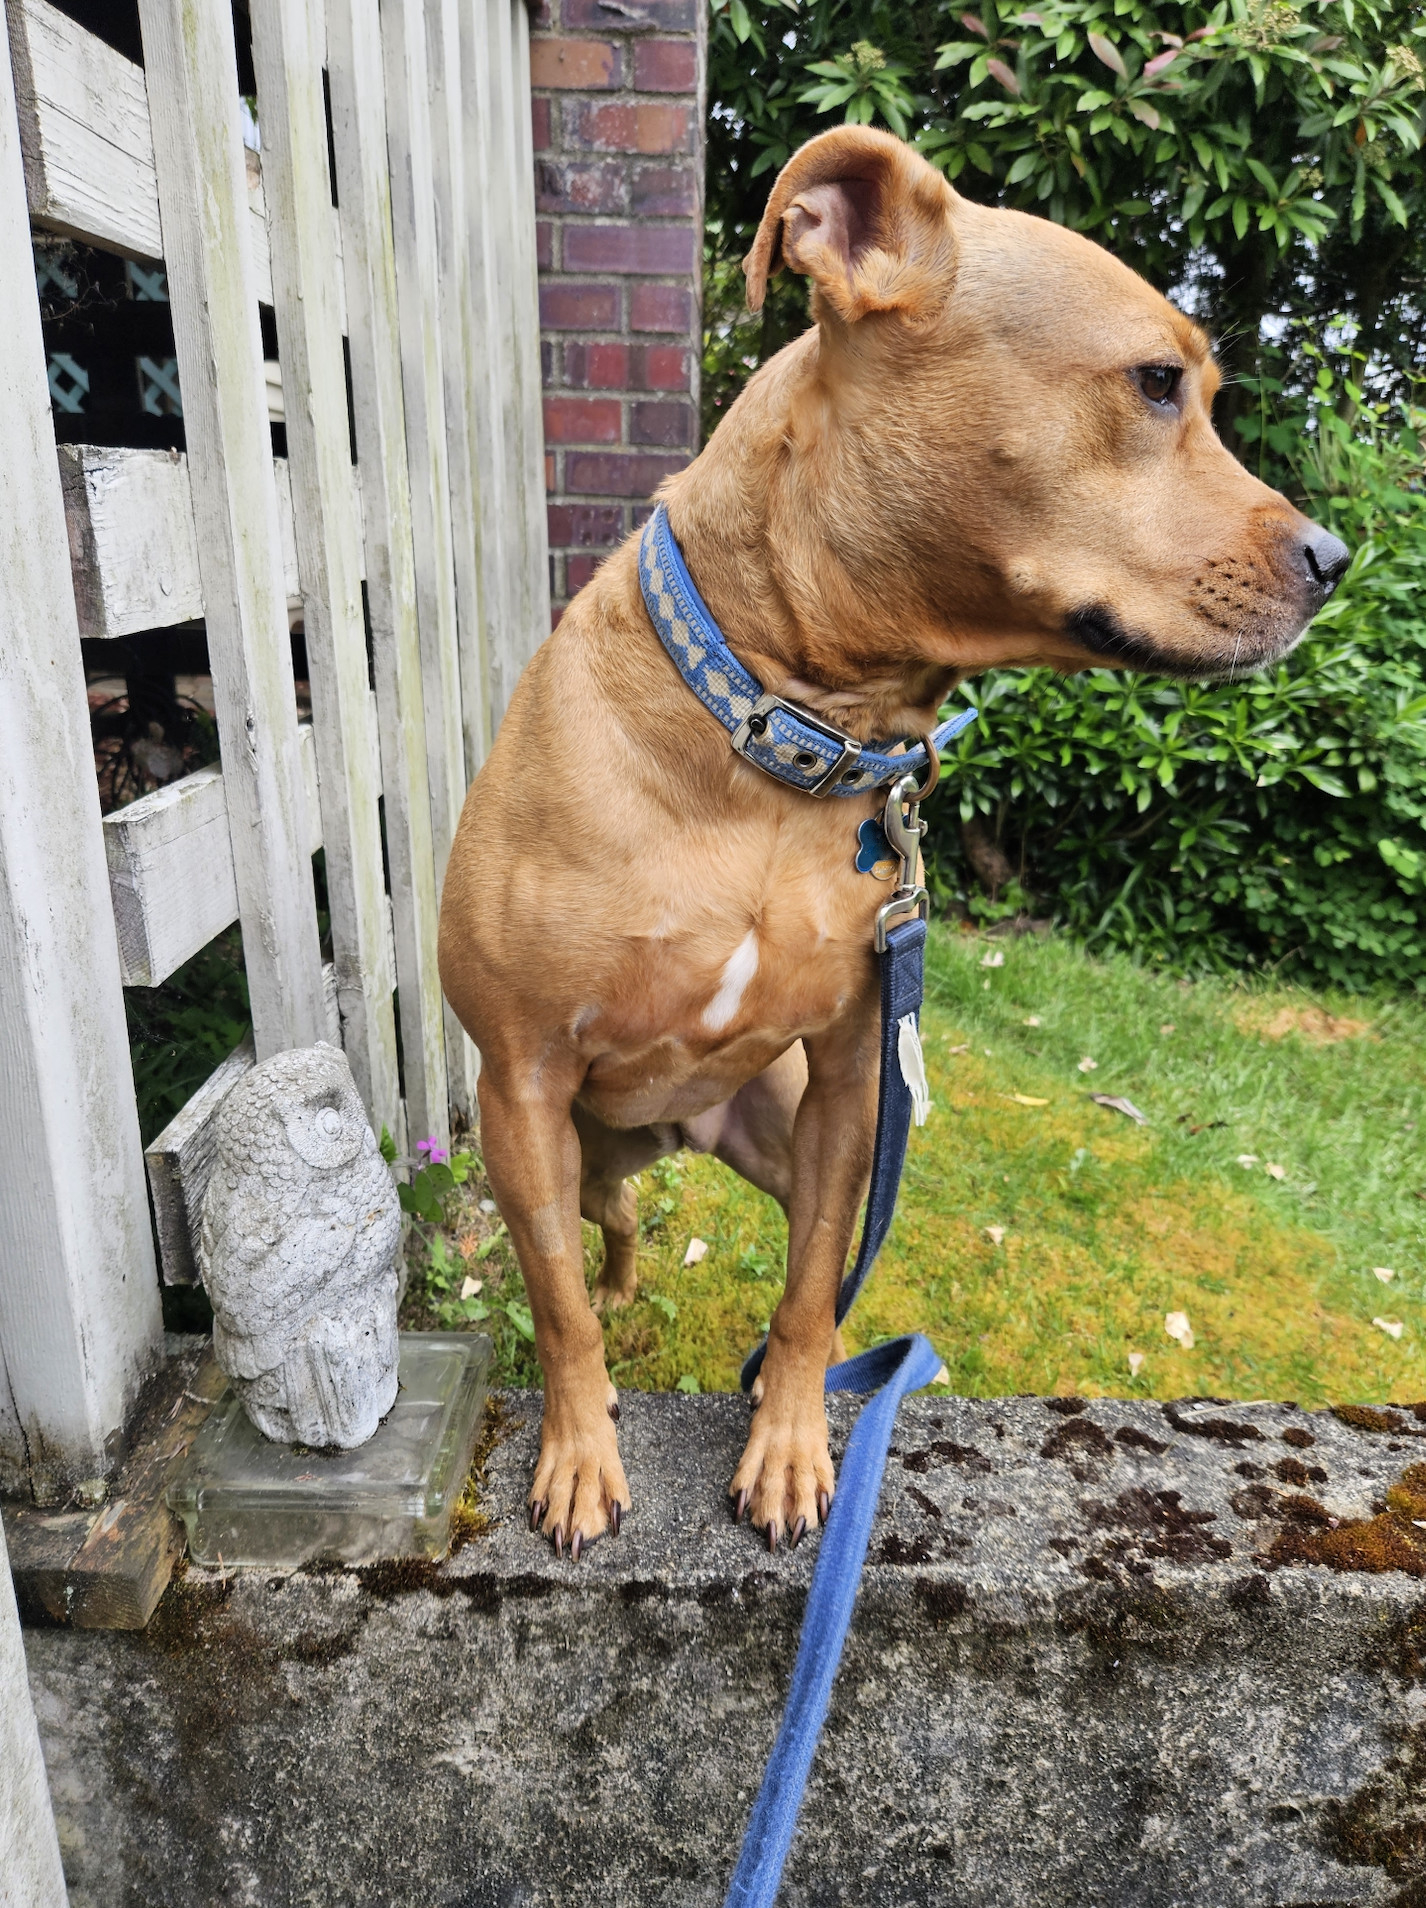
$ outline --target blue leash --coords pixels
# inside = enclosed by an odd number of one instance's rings
[[[689,688],[730,733],[732,750],[773,778],[815,797],[861,796],[891,784],[883,831],[865,821],[857,838],[875,859],[878,844],[901,859],[899,885],[877,914],[876,947],[880,957],[881,1027],[878,1108],[869,1193],[856,1260],[839,1290],[835,1321],[843,1321],[873,1264],[893,1219],[915,1099],[925,1088],[917,1022],[924,992],[925,892],[916,883],[916,859],[925,825],[918,820],[917,771],[928,770],[927,791],[934,785],[941,747],[976,719],[976,709],[964,709],[914,746],[895,748],[859,741],[817,713],[763,689],[729,646],[688,571],[661,503],[644,527],[639,558],[641,588],[651,623]],[[726,1908],[772,1908],[849,1628],[900,1398],[936,1379],[941,1362],[927,1339],[915,1333],[874,1348],[827,1371],[825,1389],[872,1393],[853,1429],[816,1561],[786,1707],[726,1898]],[[764,1361],[765,1341],[745,1361],[741,1385],[748,1391]]]
[[[941,1368],[940,1358],[924,1335],[912,1334],[883,1344],[827,1370],[825,1390],[873,1393],[856,1422],[842,1462],[836,1495],[820,1542],[785,1710],[726,1897],[725,1908],[772,1908],[851,1621],[900,1398],[932,1382]],[[882,1020],[878,1112],[870,1188],[858,1255],[840,1290],[835,1314],[839,1324],[847,1314],[890,1228],[904,1162],[913,1102],[901,1061],[900,1043],[903,1020],[917,1016],[923,997],[926,923],[915,917],[887,931],[881,961]],[[745,1362],[741,1383],[749,1389],[764,1357],[765,1340]]]
[[[725,1908],[773,1908],[853,1612],[899,1402],[904,1395],[935,1380],[941,1359],[924,1335],[914,1334],[888,1342],[827,1370],[826,1389],[873,1393],[857,1420],[842,1462],[838,1491],[821,1539],[785,1710],[726,1897]]]

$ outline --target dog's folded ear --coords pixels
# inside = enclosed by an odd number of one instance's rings
[[[753,246],[743,263],[750,309],[761,309],[768,278],[784,266],[808,275],[841,318],[851,323],[871,312],[901,310],[916,316],[945,297],[953,273],[955,245],[950,215],[956,196],[947,182],[908,145],[889,134],[867,127],[845,126],[815,137],[793,155],[776,181]]]

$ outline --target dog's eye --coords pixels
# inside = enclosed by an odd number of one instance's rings
[[[1135,367],[1132,375],[1141,392],[1150,402],[1160,406],[1172,405],[1178,392],[1182,377],[1182,367],[1168,364]]]

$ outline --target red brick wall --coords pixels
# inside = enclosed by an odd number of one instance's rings
[[[555,620],[607,551],[648,516],[648,497],[663,476],[686,465],[697,449],[699,383],[706,17],[702,0],[543,0],[533,13],[531,50],[552,597]]]

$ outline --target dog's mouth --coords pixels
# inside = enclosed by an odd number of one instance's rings
[[[1083,649],[1114,667],[1161,677],[1204,682],[1234,680],[1251,675],[1288,653],[1299,638],[1301,630],[1285,635],[1259,631],[1242,633],[1231,639],[1222,633],[1205,650],[1189,654],[1163,644],[1144,631],[1127,628],[1113,609],[1103,604],[1091,604],[1072,611],[1065,617],[1065,632]]]

